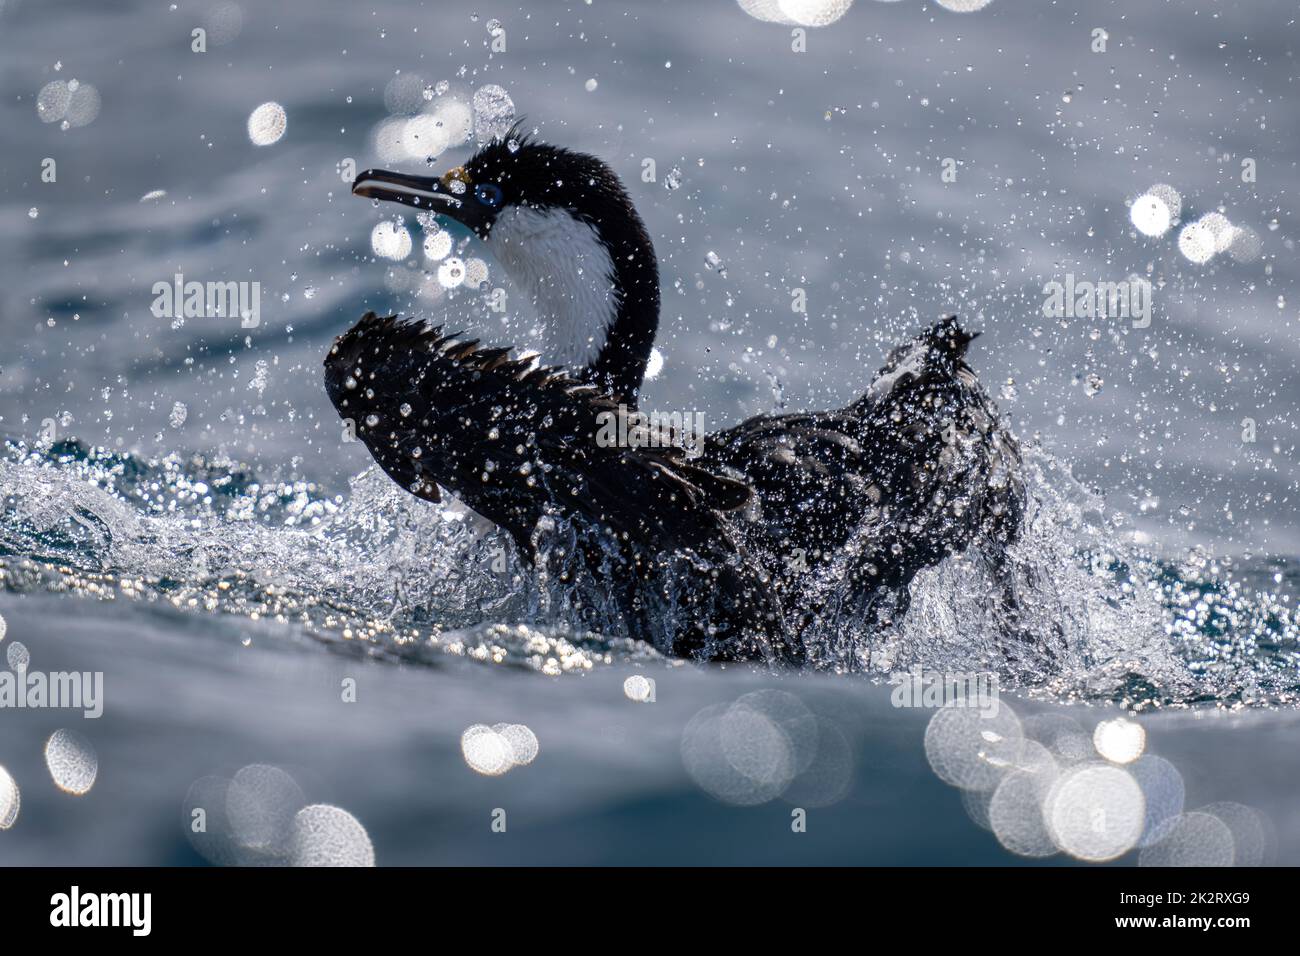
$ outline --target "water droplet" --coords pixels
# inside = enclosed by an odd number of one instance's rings
[[[412,239],[410,233],[400,221],[385,220],[376,225],[372,230],[371,237],[372,250],[376,256],[392,260],[403,260],[410,254],[412,247]]]
[[[721,278],[726,278],[727,274],[725,264],[715,251],[710,250],[705,254],[706,266],[709,270],[717,272]]]
[[[268,102],[259,106],[250,114],[247,125],[249,138],[255,145],[262,146],[274,144],[282,138],[287,127],[287,115],[283,107],[275,102]]]
[[[511,129],[515,121],[516,113],[513,101],[505,89],[499,85],[489,84],[478,89],[474,94],[472,101],[474,134],[477,141],[481,144],[504,135]]]
[[[20,791],[14,779],[4,767],[0,765],[0,830],[6,830],[12,827],[18,816],[20,808]]]
[[[98,760],[94,748],[81,734],[65,729],[55,731],[46,743],[45,756],[47,767],[56,786],[65,792],[80,796],[89,792],[97,778]]]
[[[439,284],[448,289],[456,288],[464,282],[466,269],[463,261],[455,257],[444,260],[439,267],[437,275]]]

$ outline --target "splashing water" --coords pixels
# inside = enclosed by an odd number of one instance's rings
[[[0,515],[0,578],[8,591],[52,591],[99,599],[162,602],[187,612],[270,619],[338,650],[435,665],[450,655],[555,674],[659,656],[635,640],[591,581],[560,582],[580,570],[545,562],[537,569],[521,565],[507,537],[455,502],[434,507],[409,495],[374,468],[352,480],[349,495],[329,497],[307,480],[263,483],[237,462],[172,456],[153,462],[64,442],[43,450],[10,443],[0,461],[5,492]],[[819,666],[836,671],[896,674],[918,665],[932,671],[992,671],[1005,684],[1056,699],[1118,700],[1133,708],[1215,702],[1227,705],[1293,703],[1300,691],[1300,620],[1290,594],[1300,577],[1290,564],[1240,565],[1195,553],[1177,565],[1117,541],[1100,498],[1086,491],[1049,455],[1031,448],[1024,463],[1029,500],[1023,533],[1011,552],[1011,573],[1023,615],[1011,637],[1000,619],[988,569],[967,554],[952,557],[915,577],[909,613],[876,635],[854,634],[853,621],[837,621],[835,634],[812,634]],[[574,553],[571,527],[546,521],[537,541],[542,554]]]
[[[254,620],[271,619],[335,647],[355,647],[368,654],[417,661],[448,654],[554,672],[586,668],[619,645],[556,626],[547,634],[530,627],[482,623],[536,617],[520,587],[524,575],[507,540],[464,509],[449,507],[431,510],[372,468],[353,480],[348,500],[325,497],[308,481],[263,485],[234,462],[171,457],[148,462],[64,442],[43,453],[11,444],[0,464],[6,491],[0,521],[0,578],[7,590],[71,593],[104,600],[131,599],[163,603],[197,613],[234,613]]]
[[[514,103],[505,89],[499,85],[489,84],[478,89],[473,96],[472,103],[474,131],[476,142],[482,144],[496,137],[501,137],[507,134],[515,121],[516,112]]]

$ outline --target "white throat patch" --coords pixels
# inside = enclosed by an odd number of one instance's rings
[[[577,368],[588,366],[600,352],[617,314],[613,260],[593,227],[561,209],[540,210],[512,205],[500,213],[493,225],[487,242],[494,256],[516,284],[533,299],[543,331],[542,364],[557,363]]]

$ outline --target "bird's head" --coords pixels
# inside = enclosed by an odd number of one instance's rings
[[[496,223],[520,208],[541,214],[557,212],[599,228],[611,228],[637,213],[616,175],[606,163],[596,157],[537,141],[516,128],[485,144],[466,162],[437,176],[423,176],[378,169],[367,170],[356,177],[351,191],[358,196],[407,205],[448,217],[465,225],[483,239],[489,239]]]
[[[486,241],[495,259],[531,298],[545,329],[544,359],[587,372],[613,391],[632,397],[639,388],[658,324],[659,285],[657,261],[649,234],[615,171],[597,157],[537,141],[516,128],[484,145],[467,162],[438,176],[422,176],[370,169],[355,178],[352,193],[372,199],[396,202],[456,220]]]

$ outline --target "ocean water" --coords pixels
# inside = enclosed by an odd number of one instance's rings
[[[1297,774],[1297,380],[1295,10],[1290,2],[1045,4],[1000,0],[967,15],[917,0],[858,2],[794,53],[790,25],[762,22],[734,4],[573,2],[454,9],[443,3],[1,2],[0,315],[8,346],[0,353],[0,642],[11,670],[103,672],[103,716],[53,709],[0,709],[0,787],[0,864],[270,863],[319,858],[381,863],[736,863],[1298,862]],[[758,412],[842,404],[859,394],[891,344],[945,313],[982,330],[971,360],[1028,448],[1031,524],[1014,557],[1035,620],[1054,653],[1010,657],[986,621],[985,582],[959,557],[918,577],[908,619],[819,674],[669,662],[609,627],[579,632],[491,529],[459,507],[421,503],[393,486],[343,434],[321,384],[328,343],[367,309],[418,314],[503,344],[535,345],[537,323],[482,247],[458,231],[437,261],[420,254],[437,229],[349,195],[348,168],[446,169],[470,155],[461,129],[483,87],[499,86],[544,139],[601,154],[624,177],[657,245],[664,288],[660,374],[646,387],[645,407],[701,411],[710,430]],[[996,674],[1001,705],[994,748],[952,709],[894,706],[916,675]],[[1150,325],[1124,318],[1044,315],[1047,282],[1127,280],[1151,282]],[[154,283],[259,282],[260,319],[155,316]],[[1137,231],[1128,205],[1158,183],[1180,193],[1180,221],[1159,237]],[[1215,212],[1258,239],[1196,263],[1186,227]],[[265,146],[250,141],[249,115],[268,101],[283,106],[284,134]],[[481,289],[438,277],[450,257],[488,271]],[[373,229],[413,237],[411,257],[377,256]],[[480,97],[480,123],[500,120],[500,95]]]

